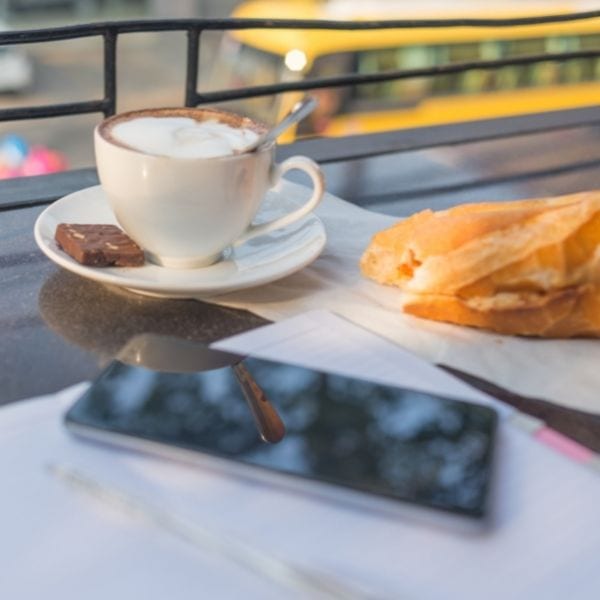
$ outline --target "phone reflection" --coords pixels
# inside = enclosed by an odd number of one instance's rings
[[[285,427],[277,412],[248,369],[242,363],[242,356],[211,350],[200,339],[193,339],[194,333],[182,318],[180,308],[182,304],[192,313],[200,304],[187,301],[153,300],[116,292],[61,271],[47,280],[39,294],[40,312],[48,325],[63,337],[103,356],[107,355],[127,364],[144,367],[153,371],[183,374],[218,369],[228,366],[233,369],[261,437],[267,443],[278,443],[285,434]],[[86,310],[72,311],[69,307],[85,305]]]
[[[102,362],[107,363],[134,337],[141,334],[157,334],[207,344],[213,341],[266,323],[263,319],[246,313],[241,320],[239,311],[191,300],[150,298],[94,282],[60,269],[45,281],[38,295],[39,312],[50,329],[69,342],[98,356]]]
[[[264,391],[257,383],[246,366],[243,362],[237,362],[232,368],[237,379],[242,389],[243,394],[248,404],[262,439],[266,442],[271,443],[277,443],[281,441],[285,435],[285,426],[279,415],[267,397]]]
[[[131,339],[117,355],[117,359],[124,363],[145,367],[159,372],[180,373],[203,372],[227,367],[231,368],[247,403],[261,438],[267,443],[278,443],[285,436],[285,426],[276,410],[243,361],[244,357],[211,349],[197,342],[153,334],[142,334]]]

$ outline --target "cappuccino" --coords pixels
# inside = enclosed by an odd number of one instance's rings
[[[102,134],[118,144],[147,154],[186,159],[213,158],[233,155],[258,138],[259,134],[255,128],[245,127],[243,123],[229,123],[215,117],[213,112],[198,109],[182,111],[178,114],[170,114],[158,116],[154,114],[143,114],[114,120]]]
[[[150,261],[168,268],[200,268],[218,261],[227,247],[241,244],[256,237],[287,226],[303,218],[318,205],[324,193],[323,177],[317,165],[307,158],[298,156],[289,158],[280,165],[274,163],[275,143],[270,143],[251,152],[237,152],[266,131],[266,127],[241,115],[213,109],[187,108],[156,108],[125,113],[107,118],[96,127],[94,134],[97,168],[103,190],[121,227],[142,248]],[[270,220],[252,223],[267,191],[288,171],[294,169],[306,171],[313,183],[313,194],[304,204]]]

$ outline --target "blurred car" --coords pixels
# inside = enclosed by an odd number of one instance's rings
[[[23,48],[15,46],[0,46],[0,93],[16,93],[25,91],[33,84],[34,72],[32,59]],[[6,24],[0,22],[0,35],[9,29]]]
[[[12,47],[0,47],[0,92],[5,93],[13,93],[22,92],[28,89],[33,83],[33,65],[31,59],[23,50]]]
[[[0,180],[26,176],[43,175],[63,171],[68,168],[68,163],[66,158],[62,153],[39,144],[30,145],[21,135],[9,134],[0,138]]]

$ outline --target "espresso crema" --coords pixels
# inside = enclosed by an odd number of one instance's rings
[[[203,120],[185,116],[173,115],[165,116],[141,115],[136,117],[116,121],[109,129],[108,137],[120,144],[147,154],[184,159],[213,158],[232,155],[257,139],[259,134],[252,128],[240,126],[238,127],[208,115]]]

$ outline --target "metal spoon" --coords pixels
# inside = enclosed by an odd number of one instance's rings
[[[241,149],[237,150],[237,154],[252,152],[273,141],[284,131],[292,125],[300,121],[311,113],[317,105],[317,99],[311,96],[307,96],[294,105],[288,114],[276,125],[247,146]]]
[[[140,365],[156,371],[182,373],[210,371],[230,366],[235,374],[261,437],[267,443],[278,443],[285,435],[285,426],[275,408],[242,361],[245,357],[212,349],[199,342],[157,334],[146,333],[134,337],[121,349],[117,356],[119,361],[132,365]]]

